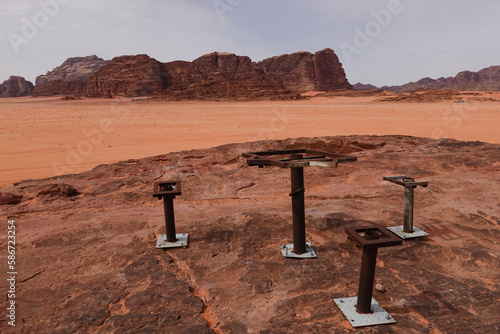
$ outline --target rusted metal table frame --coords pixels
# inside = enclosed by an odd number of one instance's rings
[[[428,181],[416,181],[412,178],[404,176],[391,176],[389,177],[383,177],[384,180],[400,185],[404,187],[404,213],[403,230],[401,234],[396,231],[396,227],[389,228],[395,233],[397,233],[400,237],[405,238],[411,238],[412,234],[417,230],[413,225],[414,209],[414,192],[415,188],[419,186],[424,187],[428,187]],[[420,232],[414,235],[417,236],[424,236],[429,234],[420,230],[417,231]]]
[[[176,196],[181,195],[181,183],[180,179],[175,181],[158,181],[154,183],[153,192],[153,196],[159,199],[163,199],[165,220],[166,232],[165,237],[160,235],[157,242],[157,248],[162,248],[185,247],[187,244],[187,234],[176,234],[174,210],[173,200]]]
[[[308,250],[308,246],[306,242],[305,228],[304,179],[303,167],[311,166],[328,167],[335,167],[341,162],[346,162],[357,161],[357,157],[352,157],[333,152],[304,149],[289,149],[285,150],[281,150],[243,153],[242,156],[247,159],[248,166],[258,166],[261,168],[265,166],[273,166],[291,169],[291,188],[293,227],[293,254],[289,257],[300,257],[301,254],[305,254]],[[290,155],[290,158],[278,159],[273,159],[270,157],[278,155]],[[310,156],[304,156],[305,153]]]
[[[358,290],[358,301],[356,307],[359,313],[371,313],[371,304],[378,248],[396,246],[402,244],[402,239],[388,230],[388,229],[380,225],[376,225],[372,227],[362,227],[364,228],[349,227],[345,228],[345,232],[349,237],[353,241],[360,247],[362,248],[362,260],[360,274],[360,278]]]
[[[346,227],[345,232],[349,238],[362,248],[362,257],[359,284],[357,297],[335,299],[335,301],[340,308],[354,327],[358,327],[377,324],[392,323],[396,321],[372,298],[378,248],[396,246],[402,244],[402,239],[383,226],[379,225],[365,227]]]

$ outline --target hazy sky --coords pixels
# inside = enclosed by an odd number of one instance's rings
[[[274,55],[301,51],[315,52],[328,47],[333,49],[339,57],[351,83],[362,82],[380,86],[400,84],[426,77],[452,76],[463,70],[476,71],[492,65],[500,65],[500,0],[372,0],[120,0],[0,0],[0,84],[11,75],[23,76],[33,82],[37,76],[53,69],[69,57],[95,55],[107,59],[122,55],[147,54],[163,62],[178,60],[192,60],[211,51],[224,51],[248,56],[255,62]]]

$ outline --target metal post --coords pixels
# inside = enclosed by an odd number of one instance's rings
[[[367,313],[373,313],[371,306],[372,297],[375,273],[377,253],[377,248],[364,248],[362,254],[362,259],[359,284],[357,301],[356,310],[360,313],[366,314]]]
[[[167,241],[173,243],[177,241],[176,235],[175,224],[174,212],[173,199],[174,198],[165,196],[163,197],[164,209],[165,217],[166,231]]]
[[[317,257],[311,242],[306,242],[305,226],[304,181],[304,175],[303,168],[308,166],[327,167],[337,167],[338,163],[343,162],[356,161],[356,158],[339,154],[335,152],[329,152],[304,149],[286,149],[282,150],[272,150],[259,152],[243,153],[243,157],[247,159],[248,166],[259,166],[259,168],[266,166],[273,166],[291,169],[291,187],[293,227],[293,244],[287,244],[281,245],[281,251],[283,256],[289,258],[308,259]],[[282,159],[277,156],[284,156]]]
[[[294,254],[301,254],[306,253],[305,217],[304,191],[305,193],[304,184],[304,180],[303,167],[291,167],[291,189],[292,205],[293,227],[293,232]],[[290,159],[302,159],[304,155],[300,154],[292,154]]]
[[[404,176],[393,176],[389,177],[385,177],[382,179],[400,185],[404,186],[404,214],[403,225],[389,227],[388,229],[403,239],[407,239],[428,236],[427,232],[421,230],[413,225],[414,215],[414,190],[419,186],[424,187],[428,187],[428,181],[416,181],[412,178]]]
[[[360,327],[370,325],[390,323],[396,322],[377,302],[374,298],[372,298],[378,248],[383,247],[390,247],[402,244],[402,239],[392,233],[386,228],[379,225],[357,228],[352,226],[345,229],[346,234],[359,246],[363,248],[358,293],[358,297],[342,298],[335,299],[336,303],[347,318],[353,327]]]
[[[403,231],[406,233],[412,233],[414,232],[413,227],[413,219],[414,197],[414,186],[405,186],[404,189],[404,222]]]

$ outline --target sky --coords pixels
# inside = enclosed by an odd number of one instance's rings
[[[272,56],[302,51],[316,52],[325,48],[333,49],[341,61],[350,83],[369,83],[377,86],[398,85],[428,77],[434,78],[453,76],[464,70],[476,71],[494,65],[500,65],[500,0],[348,0],[96,0],[0,0],[0,83],[12,75],[22,76],[34,83],[36,77],[60,65],[69,57],[96,55],[107,60],[123,55],[146,54],[162,62],[181,60],[191,61],[204,54],[216,51],[248,56],[255,62]]]

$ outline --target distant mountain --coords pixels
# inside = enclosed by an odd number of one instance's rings
[[[12,76],[1,84],[0,85],[0,97],[17,97],[28,96],[32,94],[34,87],[32,83],[26,80],[22,77],[16,76]]]
[[[248,57],[227,53],[215,52],[204,55],[191,62],[181,61],[162,63],[147,55],[125,56],[116,57],[107,63],[94,56],[86,62],[80,58],[70,58],[64,64],[45,75],[37,78],[34,95],[78,95],[92,97],[160,95],[167,98],[180,99],[214,99],[223,98],[236,99],[275,98],[280,99],[297,97],[300,93],[313,90],[320,91],[331,91],[337,89],[353,89],[346,78],[342,65],[333,50],[327,48],[316,53],[302,52],[272,57],[259,62],[254,62]],[[87,76],[81,75],[83,64],[88,64]],[[75,72],[79,75],[69,75]]]
[[[86,90],[86,82],[88,78],[102,67],[106,65],[108,62],[94,55],[93,56],[68,58],[63,64],[46,73],[45,75],[41,75],[36,78],[36,85],[32,96],[70,95],[83,95]]]
[[[406,92],[418,90],[437,89],[450,89],[458,91],[500,91],[500,66],[492,66],[476,72],[466,71],[459,72],[455,77],[432,79],[427,77],[416,82],[412,82],[399,86],[385,86],[379,88],[395,92]],[[377,87],[367,84],[358,83],[353,86],[358,90],[373,89]]]
[[[363,84],[359,82],[353,85],[353,86],[355,90],[366,90],[381,89],[373,85],[369,84]]]

